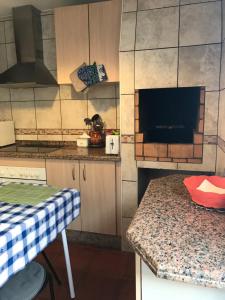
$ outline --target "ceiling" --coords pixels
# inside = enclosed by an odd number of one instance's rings
[[[42,10],[50,9],[61,6],[66,5],[80,4],[82,3],[93,2],[102,1],[100,0],[6,0],[0,0],[0,16],[7,16],[11,14],[11,11],[12,7],[31,4],[38,8]]]

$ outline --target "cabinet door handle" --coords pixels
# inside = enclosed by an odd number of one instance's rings
[[[75,177],[75,165],[72,170],[72,178],[74,182],[76,178]]]
[[[86,181],[86,169],[84,164],[83,171],[83,180]]]

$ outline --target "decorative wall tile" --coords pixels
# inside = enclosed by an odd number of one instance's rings
[[[5,35],[6,43],[11,43],[15,41],[14,31],[13,22],[14,21],[9,20],[4,22],[5,24]]]
[[[6,49],[6,45],[4,44],[0,44],[0,73],[4,72],[7,68],[7,58]]]
[[[116,91],[115,84],[111,84],[103,83],[104,84],[99,84],[95,86],[91,87],[87,95],[88,99],[103,99],[107,98],[108,99],[115,99],[116,97]]]
[[[47,101],[35,101],[36,111],[37,124],[37,128],[61,128],[61,120],[60,105],[60,101],[49,101],[45,100]]]
[[[46,39],[48,40],[43,40],[43,44],[44,58],[44,62],[46,66],[49,70],[56,70],[56,50],[55,39]]]
[[[203,149],[203,163],[201,164],[182,163],[178,163],[178,169],[181,170],[201,171],[204,171],[215,172],[216,162],[216,157],[217,147],[216,145],[204,144]]]
[[[59,94],[59,88],[57,87],[45,87],[43,88],[34,88],[34,92],[35,100],[58,100],[60,99]]]
[[[12,120],[11,106],[10,102],[4,102],[0,101],[0,118],[1,122],[3,120]]]
[[[224,40],[222,44],[221,65],[221,69],[220,84],[220,89],[225,89],[225,44]],[[224,4],[225,6],[225,3]],[[225,24],[225,21],[224,22]]]
[[[4,22],[0,22],[0,43],[5,43],[5,28],[4,30],[5,26],[4,28]]]
[[[87,94],[83,93],[77,93],[74,89],[72,85],[60,85],[60,97],[63,101],[64,100],[70,99],[68,100],[75,99],[79,100],[86,99],[87,99]]]
[[[225,123],[224,125],[225,119],[225,90],[224,90],[220,92],[219,110],[219,114],[218,129],[218,133],[219,137],[221,137],[224,141],[225,139]]]
[[[121,95],[121,134],[134,134],[134,95]]]
[[[37,135],[38,133],[37,129],[35,128],[28,128],[30,129],[24,128],[15,128],[15,131],[16,135]]]
[[[157,8],[166,7],[175,6],[179,5],[179,0],[138,0],[138,8],[139,10],[143,10]]]
[[[225,152],[219,147],[217,147],[217,159],[216,174],[220,176],[225,176]]]
[[[107,129],[108,128],[116,128],[116,100],[114,99],[96,99],[94,100],[88,100],[88,117],[90,118],[95,114],[99,114],[102,118],[105,123]]]
[[[137,15],[136,45],[135,47],[137,50],[144,49],[164,48],[171,47],[178,47],[178,35],[179,13],[179,7],[171,7],[167,8],[153,10],[143,11],[139,11]]]
[[[64,129],[63,127],[62,132],[62,134],[65,135],[80,135],[84,132],[88,133],[89,129],[88,131],[87,127],[84,129]]]
[[[138,190],[137,183],[137,182],[126,181],[122,181],[122,217],[133,217],[136,211],[138,203],[137,188]]]
[[[60,128],[55,128],[49,129],[51,128],[38,128],[36,131],[38,135],[62,135],[62,129]]]
[[[122,180],[132,181],[136,181],[137,179],[137,168],[135,159],[134,146],[133,144],[121,144],[121,157],[122,163],[121,168],[122,176]]]
[[[65,128],[78,129],[84,129],[87,127],[86,126],[83,119],[87,117],[87,101],[85,100],[62,100],[61,103],[62,124],[62,128],[67,129]]]
[[[159,50],[135,51],[135,60],[136,64],[135,69],[135,89],[154,88],[169,87],[173,87],[177,85],[177,63],[178,49],[157,49]]]
[[[219,82],[220,60],[220,45],[203,45],[201,46],[185,47],[181,47],[179,53],[179,81],[178,85],[183,87],[190,86],[206,86],[206,91],[219,90]]]
[[[10,89],[11,97],[11,101],[27,101],[34,100],[34,89],[32,88],[25,88],[13,89],[14,88]]]
[[[121,143],[130,143],[134,144],[135,138],[136,137],[132,134],[133,135],[121,135]]]
[[[135,42],[135,37],[136,19],[136,12],[131,12],[127,13],[123,13],[122,15],[122,19],[120,37],[120,51],[129,51],[134,50]]]
[[[16,64],[17,62],[16,52],[15,43],[9,43],[7,44],[6,45],[7,60],[7,64],[8,68]]]
[[[15,123],[15,128],[36,128],[36,123],[35,110],[34,101],[23,101],[25,102],[19,101],[21,102],[11,102],[12,107],[12,111],[13,119]]]
[[[0,101],[10,101],[10,92],[8,88],[0,88]]]
[[[43,39],[50,39],[55,37],[55,32],[54,19],[54,15],[52,14],[47,15],[41,16],[42,30],[42,35]]]
[[[217,135],[217,131],[218,111],[218,106],[219,96],[219,92],[206,92],[205,105],[205,113],[204,130],[204,134],[207,135]]]
[[[134,94],[134,51],[129,51],[131,52],[120,52],[119,56],[120,72],[120,93],[123,94]]]
[[[136,11],[137,9],[137,4],[138,0],[123,0],[123,12]]]
[[[180,46],[195,45],[214,43],[218,43],[221,42],[221,2],[209,2],[207,3],[195,4],[191,5],[181,6],[180,10]]]

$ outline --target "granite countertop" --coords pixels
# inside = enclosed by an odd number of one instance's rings
[[[68,145],[41,145],[31,144],[26,146],[22,144],[18,143],[13,145],[5,147],[0,148],[0,157],[23,158],[28,158],[51,159],[64,159],[77,160],[75,159],[84,160],[109,161],[120,161],[120,155],[111,155],[105,154],[105,148],[84,148]]]
[[[155,274],[159,278],[181,281],[209,287],[225,288],[225,214],[223,213],[209,211],[195,206],[191,203],[189,194],[183,184],[184,175],[172,175],[152,180],[149,185],[146,191],[142,201],[127,232],[127,236],[128,240],[134,249],[141,257]]]

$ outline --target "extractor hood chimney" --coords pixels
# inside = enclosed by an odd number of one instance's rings
[[[40,87],[57,85],[56,81],[43,62],[43,54],[42,31],[40,11],[31,5],[22,6],[13,8],[13,20],[15,37],[17,64],[0,74],[0,87],[11,87],[15,88],[26,87]]]

